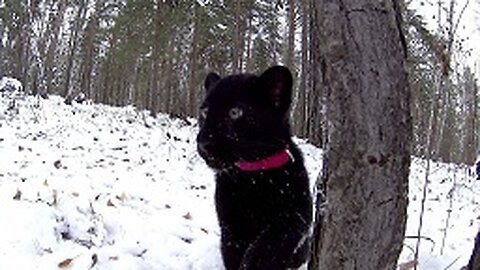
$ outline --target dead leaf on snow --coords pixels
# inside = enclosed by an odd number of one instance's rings
[[[182,217],[188,220],[192,220],[192,216],[190,212],[189,212]]]
[[[58,266],[60,268],[66,268],[71,266],[73,262],[74,258],[69,258],[67,259],[66,259],[59,263]]]
[[[22,192],[21,191],[17,189],[17,191],[13,198],[13,200],[20,200],[22,195]]]
[[[58,160],[53,163],[55,164],[53,164],[56,169],[60,169],[62,166],[61,160]]]
[[[111,200],[110,198],[107,202],[107,206],[111,207],[115,207],[115,206]]]
[[[404,263],[401,263],[399,266],[399,270],[409,270],[414,269],[417,264],[418,263],[414,260],[410,261]]]

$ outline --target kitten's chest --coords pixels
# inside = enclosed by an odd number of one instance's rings
[[[302,180],[297,179],[294,173],[287,171],[280,171],[274,172],[248,174],[230,175],[217,176],[217,192],[221,192],[221,199],[229,202],[229,204],[236,205],[242,208],[257,209],[260,213],[263,208],[268,209],[282,205],[289,204],[300,190],[298,184],[303,184],[294,182]]]

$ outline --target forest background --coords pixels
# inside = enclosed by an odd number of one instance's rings
[[[292,113],[293,129],[296,135],[306,138],[319,147],[323,146],[322,136],[326,123],[321,81],[318,32],[318,22],[314,0],[279,0],[275,1],[253,0],[238,1],[228,0],[74,0],[0,0],[0,75],[18,78],[24,85],[26,92],[46,97],[51,94],[72,98],[81,93],[95,102],[121,106],[132,104],[139,109],[147,109],[154,115],[159,112],[165,112],[185,119],[196,116],[199,103],[203,96],[203,79],[208,72],[215,71],[223,75],[241,72],[259,73],[273,64],[284,64],[294,72],[296,91]],[[434,160],[473,165],[478,154],[480,129],[478,121],[480,98],[478,79],[478,53],[465,46],[468,38],[459,34],[464,26],[464,11],[478,8],[478,1],[402,1],[403,28],[408,47],[407,66],[412,94],[411,108],[413,119],[413,155],[420,157],[430,157]],[[420,8],[431,9],[431,18],[421,17]]]

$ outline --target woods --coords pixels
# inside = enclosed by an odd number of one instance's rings
[[[318,15],[314,6],[319,4],[313,0],[291,1],[262,1],[258,0],[238,1],[135,1],[91,0],[69,1],[60,0],[22,1],[5,0],[0,2],[0,33],[3,37],[0,50],[0,74],[18,78],[24,83],[26,91],[36,94],[76,95],[81,92],[94,101],[118,106],[132,104],[141,109],[148,109],[153,113],[164,112],[183,117],[197,115],[197,106],[202,94],[201,83],[207,72],[214,71],[224,74],[235,72],[258,72],[273,64],[283,63],[294,71],[296,94],[293,107],[294,130],[297,135],[308,138],[318,146],[323,146],[322,137],[325,121],[320,80],[318,51]],[[401,2],[402,24],[408,49],[406,65],[412,90],[413,140],[414,154],[425,158],[429,152],[434,160],[459,163],[473,164],[479,143],[478,110],[479,90],[474,70],[464,61],[472,54],[464,48],[456,30],[461,22],[462,8],[454,1],[434,2],[433,7],[438,8],[438,31],[428,30],[424,19],[411,9],[409,1]]]

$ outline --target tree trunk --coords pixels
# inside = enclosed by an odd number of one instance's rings
[[[301,50],[301,70],[300,77],[297,103],[296,108],[295,127],[297,136],[305,137],[307,135],[306,128],[306,115],[307,105],[306,94],[307,90],[308,66],[309,63],[308,58],[308,41],[309,19],[308,8],[309,0],[303,0],[300,2],[301,6],[302,29]]]
[[[73,67],[75,60],[75,53],[77,49],[77,44],[78,46],[80,32],[83,26],[87,13],[87,8],[89,4],[87,0],[86,2],[82,2],[78,8],[77,13],[75,19],[73,23],[74,24],[70,38],[69,43],[69,51],[67,64],[65,78],[65,83],[63,92],[63,96],[66,97],[70,94],[71,90],[70,91],[72,79]]]
[[[24,91],[29,93],[29,84],[27,71],[30,63],[29,60],[31,32],[30,18],[28,10],[22,10],[22,12],[18,19],[19,23],[17,27],[17,31],[14,44],[15,48],[14,61],[14,76],[18,79],[23,82]]]
[[[53,85],[55,69],[54,66],[56,64],[54,60],[57,49],[58,41],[60,33],[61,26],[64,21],[64,16],[67,6],[66,0],[62,0],[58,2],[57,12],[54,16],[52,24],[49,33],[48,38],[51,39],[49,46],[48,44],[48,49],[45,61],[45,88],[42,94],[47,94],[50,92],[57,92],[53,91]]]
[[[200,19],[198,17],[200,16],[198,10],[200,7],[196,6],[199,4],[194,4],[193,11],[194,14],[193,19],[192,39],[191,44],[189,64],[189,81],[188,88],[189,86],[188,99],[188,114],[193,115],[191,116],[196,116],[197,108],[197,92],[198,87],[197,72],[198,66],[197,68],[198,50],[198,34],[200,25],[199,22]]]
[[[6,61],[6,54],[7,56],[6,48],[7,48],[4,44],[4,42],[0,42],[0,67],[3,67],[1,68],[0,69],[0,78],[2,78],[6,72],[7,66],[8,61]],[[0,27],[0,36],[4,36],[5,30],[5,25],[4,27],[3,22],[0,18]],[[5,44],[7,42],[6,40]]]
[[[287,46],[286,61],[286,65],[293,73],[297,73],[295,71],[294,65],[295,59],[295,36],[296,22],[295,1],[293,0],[288,0],[288,35]]]
[[[468,68],[466,74],[465,73],[463,80],[465,80],[465,94],[464,92],[466,102],[465,107],[465,117],[464,115],[465,123],[463,143],[463,162],[469,165],[474,165],[475,163],[477,154],[480,149],[478,147],[478,137],[479,137],[477,125],[478,114],[477,111],[478,97],[477,99],[478,93],[477,85],[473,77],[473,75]]]
[[[149,91],[150,101],[150,111],[151,115],[155,117],[157,113],[161,111],[166,112],[164,105],[167,101],[161,97],[162,93],[168,90],[163,87],[161,80],[168,80],[165,76],[163,79],[161,74],[164,72],[164,66],[162,63],[163,60],[162,55],[165,52],[166,48],[165,44],[162,39],[163,39],[162,34],[165,30],[162,23],[163,13],[166,12],[167,7],[165,3],[161,2],[156,2],[156,10],[154,24],[154,30],[155,32],[153,37],[155,41],[153,45],[152,52],[153,56],[151,70],[150,74],[151,76],[151,82]]]
[[[309,4],[310,16],[310,44],[309,48],[310,54],[310,60],[311,78],[309,81],[309,90],[307,94],[308,106],[308,111],[307,128],[309,141],[319,147],[323,148],[324,119],[323,104],[323,88],[321,84],[322,78],[321,80],[322,74],[320,68],[320,62],[321,62],[319,50],[320,39],[318,34],[320,30],[319,22],[320,22],[318,14],[319,10],[317,1],[311,0]]]
[[[234,43],[233,60],[232,69],[234,73],[238,73],[242,71],[242,59],[244,47],[244,32],[245,28],[244,23],[245,16],[241,13],[245,12],[245,11],[242,5],[242,1],[235,1],[234,22]]]
[[[468,264],[467,270],[476,270],[480,269],[480,231],[479,231],[476,236],[475,241],[474,248]]]
[[[402,246],[406,224],[408,183],[410,160],[411,120],[410,113],[410,95],[405,68],[406,44],[402,34],[399,1],[346,0],[342,1],[320,0],[318,4],[320,11],[320,47],[328,124],[328,139],[324,163],[323,183],[326,188],[327,205],[322,210],[322,219],[316,224],[318,236],[316,257],[317,265],[311,265],[313,269],[373,269],[378,270],[395,269]]]
[[[100,13],[104,2],[103,0],[98,0],[95,4],[95,10],[87,24],[84,35],[82,47],[83,53],[82,58],[81,71],[81,75],[80,90],[86,94],[87,98],[92,98],[92,93],[93,73],[95,61],[96,47],[96,36],[98,33]]]

